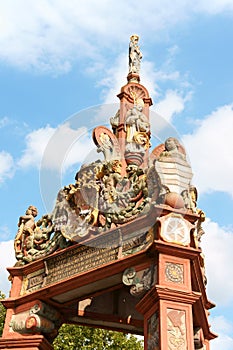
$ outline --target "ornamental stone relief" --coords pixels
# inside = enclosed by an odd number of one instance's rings
[[[171,350],[187,350],[187,344],[186,325],[186,315],[185,311],[181,310],[172,309],[168,308],[167,311],[167,333],[168,349]]]
[[[159,338],[159,313],[157,310],[148,320],[148,330],[147,345],[147,349],[150,350],[158,350],[160,349]]]
[[[183,284],[184,282],[184,266],[181,264],[166,262],[165,267],[165,281],[167,282],[171,282],[179,284]]]

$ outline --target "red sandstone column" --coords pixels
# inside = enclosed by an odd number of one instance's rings
[[[174,291],[170,291],[157,285],[145,295],[143,299],[137,304],[137,310],[144,315],[144,350],[194,350],[193,330],[192,305],[200,296],[195,293],[189,293],[184,297],[183,293],[177,293]]]
[[[123,155],[125,152],[125,146],[126,138],[125,123],[126,113],[132,108],[140,102],[138,101],[143,101],[144,106],[142,111],[149,121],[149,108],[152,104],[152,101],[146,88],[142,85],[137,82],[130,82],[121,88],[121,92],[117,95],[120,100],[120,111],[119,124],[117,129],[117,133],[116,135],[119,141],[122,153]],[[143,161],[143,165],[146,166],[148,159],[148,149],[145,153]]]

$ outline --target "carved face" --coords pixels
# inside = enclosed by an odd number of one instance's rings
[[[136,107],[139,112],[142,112],[143,108],[143,106],[139,104],[136,106]]]
[[[29,206],[29,207],[26,212],[27,215],[33,215],[31,216],[36,217],[38,213],[37,208],[33,206]]]
[[[138,43],[139,39],[140,38],[136,35],[132,35],[130,38],[131,41],[135,43]]]
[[[177,148],[177,143],[175,139],[171,137],[169,138],[165,141],[165,147],[167,151],[169,151],[173,150]]]

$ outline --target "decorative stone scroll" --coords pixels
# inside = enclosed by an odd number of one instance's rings
[[[43,302],[38,301],[35,305],[28,310],[17,314],[13,315],[10,322],[10,327],[11,331],[17,332],[22,334],[26,334],[31,333],[31,334],[38,333],[46,334],[48,337],[53,339],[57,334],[57,330],[61,323],[61,316],[57,310]]]
[[[131,286],[130,289],[130,294],[134,296],[140,296],[142,295],[152,287],[156,282],[156,274],[157,266],[152,264],[149,268],[136,272],[135,268],[131,267],[132,268],[127,268],[124,272],[122,278],[123,283],[127,286]]]

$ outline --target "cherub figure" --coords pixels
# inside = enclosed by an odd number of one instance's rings
[[[24,248],[25,242],[27,237],[32,235],[34,230],[36,226],[35,221],[35,217],[37,216],[38,212],[37,208],[34,206],[30,205],[27,210],[25,214],[19,218],[18,226],[19,228],[14,241],[14,247],[17,260],[18,259],[19,259],[25,254],[23,253],[25,246]]]

